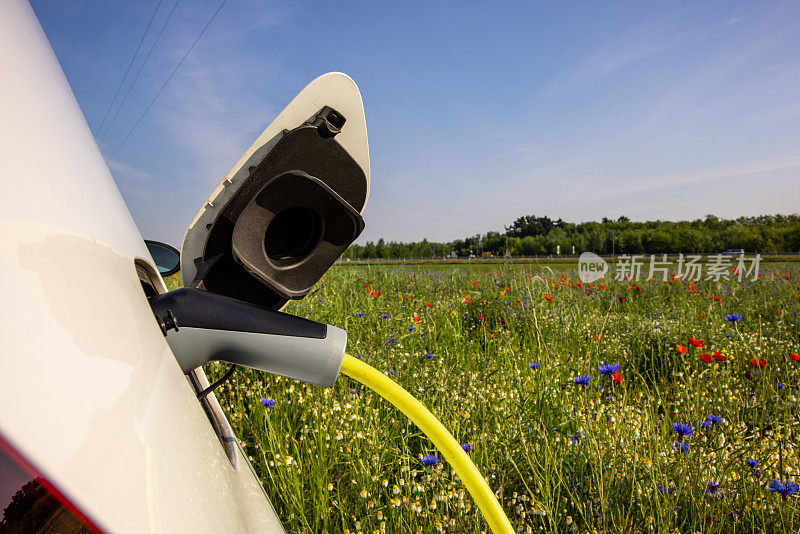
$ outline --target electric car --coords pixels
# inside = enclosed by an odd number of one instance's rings
[[[201,364],[221,359],[328,386],[337,376],[347,340],[344,331],[278,312],[291,299],[301,299],[363,229],[361,214],[369,192],[369,156],[363,106],[358,89],[348,76],[332,72],[311,82],[264,131],[218,185],[190,223],[180,253],[157,243],[145,243],[119,192],[35,14],[25,0],[3,0],[0,13],[0,349],[0,532],[283,532],[282,526],[209,386]],[[162,278],[180,266],[186,289],[168,293]]]

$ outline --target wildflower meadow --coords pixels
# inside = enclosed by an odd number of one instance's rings
[[[349,331],[348,352],[386,373],[427,406],[459,440],[492,487],[518,532],[800,532],[800,461],[798,391],[800,384],[800,270],[795,264],[766,264],[756,279],[686,282],[678,278],[632,282],[603,279],[582,285],[574,268],[503,264],[334,267],[305,299],[290,303],[286,312],[339,326]],[[463,485],[428,439],[395,408],[353,380],[341,375],[333,388],[320,388],[242,368],[216,393],[288,532],[438,532],[477,533],[489,531]],[[212,365],[208,374],[218,378],[227,365]]]

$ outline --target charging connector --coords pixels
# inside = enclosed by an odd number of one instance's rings
[[[194,288],[182,288],[156,297],[150,302],[155,316],[177,361],[185,373],[212,361],[224,361],[327,387],[332,386],[339,374],[348,336],[345,331],[336,327],[264,308]]]

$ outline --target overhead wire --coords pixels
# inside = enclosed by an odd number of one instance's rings
[[[142,45],[159,10],[163,0],[159,0],[138,43],[136,49],[116,90],[111,102],[108,107],[98,128],[98,133],[102,131],[111,110],[116,102],[118,96],[137,57]]]
[[[132,82],[126,91],[124,96],[116,110],[106,130],[102,135],[100,139],[101,143],[108,135],[116,119],[126,102],[149,60],[154,50],[158,44],[178,5],[181,0],[176,0],[167,16],[156,37],[150,47]]]
[[[213,22],[228,0],[222,0],[218,7],[209,20],[187,50],[179,62],[154,96],[141,114],[114,151],[109,158],[113,158],[130,136],[153,105],[185,61],[196,45]]]

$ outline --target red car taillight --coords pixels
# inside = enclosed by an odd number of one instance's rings
[[[0,519],[0,534],[55,532],[74,534],[97,533],[102,532],[60,492],[28,463],[24,458],[0,437],[0,508],[2,512]]]

